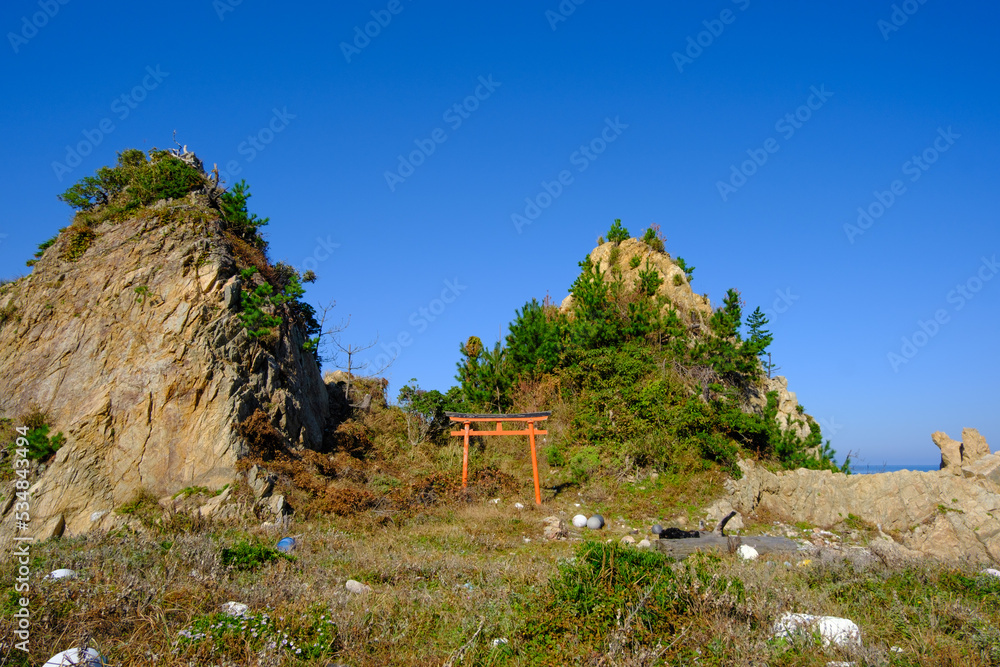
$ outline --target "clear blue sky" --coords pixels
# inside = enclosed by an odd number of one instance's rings
[[[160,3],[8,0],[0,10],[3,105],[0,264],[4,278],[25,272],[24,262],[71,214],[55,196],[127,147],[170,147],[173,130],[209,164],[234,165],[253,187],[252,209],[271,218],[267,231],[272,257],[319,274],[306,297],[316,305],[335,300],[337,315],[352,318],[344,343],[408,341],[389,371],[392,393],[413,376],[427,389],[452,385],[460,341],[475,333],[491,344],[526,299],[562,299],[594,242],[617,217],[636,235],[654,221],[665,231],[668,251],[696,266],[693,285],[718,303],[728,286],[739,288],[748,306],[770,310],[774,359],[841,455],[852,449],[864,463],[931,463],[937,459],[930,432],[975,426],[1000,449],[1000,359],[996,347],[1000,299],[998,211],[998,82],[1000,7],[991,2],[904,2],[874,1],[769,3],[747,0],[696,3],[512,2],[479,4],[430,2],[265,3],[259,0],[207,0]],[[535,216],[518,230],[511,214]],[[858,225],[859,206],[873,214]],[[526,197],[547,207],[531,211]]]

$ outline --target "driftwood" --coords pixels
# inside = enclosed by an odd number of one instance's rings
[[[798,545],[792,540],[782,537],[756,536],[724,536],[712,533],[703,533],[701,537],[681,539],[658,539],[650,541],[652,548],[680,560],[698,551],[723,551],[728,552],[735,551],[742,544],[749,545],[762,554],[767,553],[793,553],[797,551]]]

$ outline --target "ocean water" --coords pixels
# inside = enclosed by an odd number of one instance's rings
[[[935,471],[939,469],[940,463],[928,464],[865,464],[851,462],[851,474],[871,474],[887,472],[894,472],[902,470],[919,471]]]

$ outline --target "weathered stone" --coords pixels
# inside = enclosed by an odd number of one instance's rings
[[[232,494],[232,488],[230,485],[218,495],[212,498],[200,507],[198,509],[199,514],[205,518],[210,517],[218,511],[229,499]]]
[[[791,638],[798,633],[810,634],[817,631],[824,647],[832,645],[861,647],[861,634],[858,625],[848,619],[829,616],[816,616],[808,614],[785,613],[775,623],[773,633],[775,637]]]
[[[349,592],[362,595],[370,593],[373,590],[370,586],[352,579],[350,579],[345,583],[345,587]]]
[[[75,263],[62,259],[71,237],[64,232],[35,265],[30,275],[4,286],[0,308],[13,308],[18,316],[0,329],[0,416],[16,417],[28,413],[33,405],[44,406],[53,433],[62,432],[67,440],[33,486],[32,520],[41,524],[62,514],[68,536],[95,528],[91,513],[126,503],[144,488],[159,498],[193,485],[218,488],[236,478],[235,462],[246,453],[246,443],[235,426],[265,405],[272,423],[290,446],[320,447],[330,404],[314,357],[301,349],[306,337],[299,327],[281,327],[279,338],[267,349],[248,338],[238,316],[225,308],[223,286],[237,271],[216,212],[205,197],[168,201],[156,220],[175,215],[181,222],[162,224],[145,215],[95,227],[96,240]],[[14,532],[14,514],[8,510],[0,521],[0,549]],[[209,217],[207,223],[182,222],[194,210]]]
[[[543,519],[543,536],[547,539],[551,540],[564,539],[568,537],[568,532],[564,523],[559,517],[553,515]]]
[[[225,285],[223,289],[223,307],[228,311],[237,312],[240,310],[242,293],[241,286],[241,282],[239,278],[233,276]]]
[[[962,435],[963,458],[962,460],[963,464],[976,462],[983,457],[991,455],[990,448],[985,439],[976,428],[963,428]]]
[[[253,493],[255,499],[259,499],[264,498],[270,495],[276,480],[275,476],[268,474],[256,465],[252,465],[246,472],[246,480]]]
[[[725,483],[730,495],[727,499],[733,507],[744,514],[763,511],[791,522],[804,521],[816,526],[829,528],[842,523],[851,515],[901,536],[903,546],[924,555],[947,561],[967,560],[1000,562],[1000,519],[1000,496],[991,486],[943,470],[930,472],[902,471],[870,475],[848,475],[826,471],[800,470],[772,473],[748,461],[741,461],[743,478]]]
[[[892,567],[899,567],[923,558],[921,553],[914,551],[896,543],[887,537],[883,537],[869,542],[869,551],[886,565]]]
[[[991,485],[994,491],[1000,492],[1000,453],[986,455],[962,467],[962,474],[966,477],[975,479],[981,483]]]
[[[947,469],[955,474],[959,474],[963,456],[962,449],[962,443],[954,440],[947,436],[947,434],[941,431],[937,431],[932,434],[932,440],[941,449],[941,460],[940,469],[944,470]]]
[[[63,514],[59,514],[51,517],[45,522],[40,530],[36,533],[34,537],[36,541],[43,541],[48,539],[61,537],[65,529],[65,518]]]
[[[720,521],[734,511],[733,505],[726,499],[721,499],[717,501],[706,510],[706,523],[709,528],[715,530]],[[726,523],[725,530],[739,530],[744,528],[744,523],[740,514],[738,513]]]
[[[628,544],[633,545],[637,542],[636,541],[631,535],[627,535],[623,537],[622,537],[620,541],[623,544]]]

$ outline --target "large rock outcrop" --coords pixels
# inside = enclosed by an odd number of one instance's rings
[[[327,392],[314,359],[301,349],[304,339],[299,327],[285,323],[269,349],[249,339],[237,315],[232,293],[237,267],[221,222],[205,197],[193,194],[182,200],[161,201],[123,222],[103,222],[92,230],[97,235],[76,262],[65,259],[73,235],[64,232],[37,263],[32,274],[0,288],[0,311],[9,314],[0,328],[0,415],[16,419],[36,407],[48,415],[53,432],[62,430],[67,440],[31,489],[31,526],[39,534],[44,526],[59,524],[67,534],[86,532],[97,518],[145,489],[160,497],[191,485],[218,488],[234,479],[237,459],[248,452],[235,426],[260,408],[293,446],[320,447],[328,408]],[[9,512],[0,525],[0,541],[11,536],[13,516]]]
[[[773,473],[749,461],[740,462],[743,478],[726,482],[729,495],[725,500],[743,514],[765,513],[791,521],[803,521],[820,527],[831,528],[853,516],[891,533],[906,547],[922,554],[944,560],[1000,563],[1000,472],[1000,456],[987,454],[955,474],[950,470],[927,472],[904,471],[867,475],[846,475],[827,471],[801,470]]]
[[[990,447],[976,428],[963,428],[962,435],[962,441],[955,441],[941,431],[934,432],[931,438],[941,451],[941,460],[940,469],[947,470],[953,474],[962,475],[962,469],[990,455]]]

